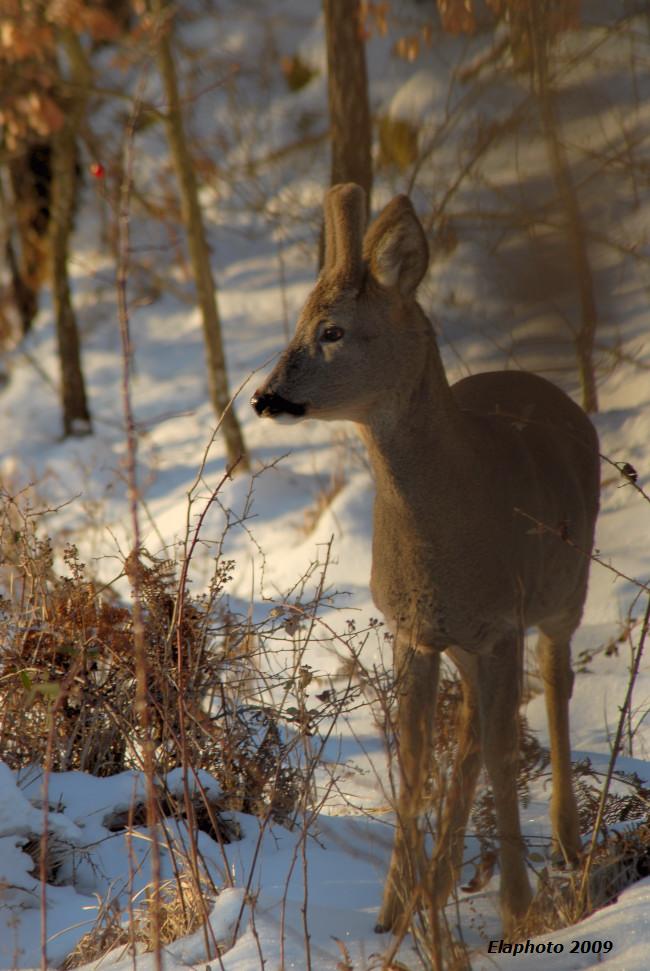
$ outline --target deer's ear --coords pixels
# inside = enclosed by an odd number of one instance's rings
[[[363,253],[372,275],[381,286],[388,288],[397,287],[404,296],[413,296],[427,269],[429,260],[428,244],[422,227],[409,199],[405,196],[398,196],[389,203],[369,228],[364,240]]]
[[[366,221],[365,208],[365,193],[361,187],[353,183],[346,183],[333,186],[326,195],[324,204],[325,226],[325,251],[324,270],[338,275],[343,285],[359,286],[363,272],[362,243]]]

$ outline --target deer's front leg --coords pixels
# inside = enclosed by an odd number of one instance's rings
[[[495,647],[492,655],[480,657],[478,684],[482,745],[485,764],[493,790],[498,835],[500,844],[501,892],[501,909],[505,935],[511,934],[517,922],[528,910],[532,897],[527,871],[518,804],[517,779],[519,764],[518,712],[520,699],[520,647],[517,634],[504,639]]]
[[[439,674],[440,656],[437,652],[422,653],[396,645],[395,665],[398,706],[396,730],[396,746],[399,774],[399,791],[396,804],[396,835],[377,928],[378,932],[396,929],[402,917],[407,916],[412,897],[425,871],[422,833],[418,824],[418,818],[423,809],[424,791],[431,765],[433,734],[433,722]]]
[[[463,685],[463,701],[458,727],[458,737],[456,757],[450,779],[445,794],[444,807],[433,859],[431,895],[437,909],[444,906],[456,882],[462,866],[466,827],[473,803],[476,784],[482,763],[479,710],[477,686],[477,658],[470,656],[462,658],[452,652],[453,659],[460,671]]]

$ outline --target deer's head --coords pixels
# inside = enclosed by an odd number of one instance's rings
[[[259,416],[293,420],[304,418],[366,420],[369,413],[384,401],[388,392],[412,384],[414,376],[421,372],[428,342],[431,338],[431,327],[415,300],[416,289],[428,267],[428,249],[424,232],[408,198],[400,195],[391,201],[365,233],[365,200],[363,190],[353,183],[334,186],[325,198],[325,262],[320,276],[300,315],[295,335],[267,380],[257,390],[250,401]]]

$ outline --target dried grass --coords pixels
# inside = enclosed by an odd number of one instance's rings
[[[138,952],[148,952],[154,949],[154,935],[152,925],[152,886],[148,886],[139,895],[140,903],[134,901],[126,911],[121,911],[114,902],[107,905],[99,900],[97,918],[94,927],[80,939],[61,966],[63,971],[67,971],[103,957],[112,950],[121,946],[130,949],[136,948]],[[160,921],[160,944],[165,945],[195,932],[205,924],[206,912],[214,895],[208,886],[197,886],[197,882],[188,871],[183,871],[174,879],[161,884],[158,910]]]

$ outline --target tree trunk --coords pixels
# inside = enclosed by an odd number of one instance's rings
[[[66,118],[65,123],[52,137],[52,181],[49,241],[50,249],[50,268],[61,375],[61,390],[64,436],[88,434],[92,429],[81,362],[80,343],[76,319],[71,298],[68,270],[69,243],[73,228],[77,188],[77,136],[86,105],[87,78],[78,76],[75,60],[71,57],[71,73],[77,91],[64,107]],[[62,38],[67,51],[71,52],[70,46],[75,40],[72,34]]]
[[[367,202],[367,214],[370,210],[372,181],[372,160],[371,156],[372,134],[365,53],[359,0],[323,0],[327,52],[331,155],[331,185],[344,182],[355,182],[365,190]],[[323,255],[323,247],[321,238],[321,266]]]
[[[551,170],[566,223],[566,232],[573,261],[581,305],[581,323],[575,338],[575,343],[582,394],[582,406],[587,413],[598,412],[598,401],[593,354],[598,318],[593,279],[581,211],[566,152],[560,137],[554,102],[554,94],[548,75],[548,59],[547,34],[543,11],[538,7],[537,0],[529,0],[529,20],[531,40],[533,82],[536,89],[542,126]]]
[[[7,164],[11,188],[12,224],[7,231],[6,253],[11,276],[13,297],[20,319],[23,336],[28,333],[38,312],[40,291],[47,275],[52,172],[51,167],[52,147],[49,140],[43,139],[26,144],[20,152],[10,157]],[[19,248],[17,254],[13,245],[12,230],[17,238]],[[3,198],[3,208],[7,205]]]
[[[157,45],[157,58],[167,103],[166,124],[167,134],[180,191],[182,213],[187,235],[189,251],[202,319],[208,369],[208,381],[210,398],[215,411],[222,424],[229,466],[244,470],[249,469],[249,461],[240,427],[231,402],[215,287],[210,260],[210,256],[192,161],[184,129],[177,77],[170,41],[171,13],[164,0],[154,0],[154,9],[159,18]]]

